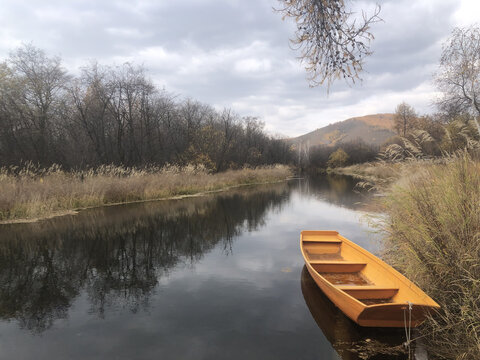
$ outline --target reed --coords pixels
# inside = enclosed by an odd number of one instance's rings
[[[47,169],[39,168],[31,164],[26,164],[21,167],[0,168],[0,221],[4,222],[45,218],[79,209],[110,204],[159,199],[193,194],[209,191],[214,191],[235,186],[284,180],[291,175],[290,167],[278,165],[227,171],[211,175],[203,166],[191,166],[181,167],[170,165],[162,167],[130,168],[108,165],[89,170],[68,172],[55,165]]]
[[[385,235],[386,245],[385,259],[416,283],[438,302],[442,307],[441,311],[430,318],[421,330],[421,335],[429,338],[426,342],[435,356],[448,359],[470,359],[477,358],[480,351],[480,163],[473,159],[466,153],[447,159],[443,164],[431,164],[417,168],[404,177],[391,188],[384,200],[384,209],[386,213],[379,225]]]
[[[404,167],[402,163],[390,163],[382,161],[378,161],[374,162],[369,162],[360,164],[356,164],[345,167],[338,167],[330,171],[338,174],[351,176],[369,182],[373,185],[379,186],[381,184],[387,184],[399,178]]]

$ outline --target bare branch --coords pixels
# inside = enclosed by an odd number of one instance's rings
[[[305,66],[310,87],[326,84],[328,90],[335,80],[343,78],[349,84],[354,84],[357,80],[361,80],[360,74],[363,70],[364,58],[371,55],[370,44],[374,37],[370,30],[370,25],[382,20],[378,17],[381,8],[378,4],[370,17],[364,11],[360,18],[347,9],[343,0],[279,0],[283,4],[283,8],[275,10],[283,14],[283,18],[293,18],[298,26],[291,43],[296,50],[300,52],[299,58]]]
[[[465,28],[455,28],[449,40],[444,44],[441,58],[439,71],[435,75],[435,82],[442,95],[437,102],[438,106],[443,110],[450,113],[466,113],[473,117],[480,134],[480,129],[476,117],[480,116],[480,107],[477,100],[480,93],[480,27],[477,25]]]

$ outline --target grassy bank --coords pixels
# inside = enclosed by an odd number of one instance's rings
[[[377,184],[384,184],[398,179],[401,175],[403,165],[399,163],[373,162],[365,163],[357,164],[345,167],[341,167],[330,169],[328,171],[337,174],[350,176]]]
[[[15,168],[0,168],[0,222],[25,221],[54,216],[72,212],[79,209],[112,204],[168,198],[224,189],[235,186],[278,181],[291,177],[291,171],[287,166],[277,165],[275,166],[252,169],[231,170],[216,174],[209,174],[205,169],[189,166],[182,168],[171,166],[160,168],[139,169],[110,166],[104,166],[87,171],[67,172],[55,166],[48,169],[40,169],[28,166],[20,170]]]
[[[429,339],[425,342],[435,356],[448,359],[476,359],[480,351],[480,165],[466,154],[442,163],[415,163],[399,165],[402,169],[399,173],[400,177],[389,186],[383,201],[385,215],[379,225],[385,236],[386,251],[385,259],[420,286],[442,306],[441,311],[429,320],[421,330],[420,335]],[[382,174],[385,169],[378,169]]]
[[[329,171],[336,174],[352,176],[352,177],[369,182],[376,187],[384,188],[393,183],[406,178],[411,175],[416,173],[424,168],[435,164],[444,163],[444,160],[439,159],[437,160],[412,160],[401,162],[390,162],[380,161],[357,164],[345,167],[341,167],[330,169]]]

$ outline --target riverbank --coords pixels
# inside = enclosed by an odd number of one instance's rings
[[[148,201],[199,195],[245,185],[282,181],[292,176],[292,171],[288,166],[277,165],[251,169],[231,170],[215,174],[208,173],[205,169],[191,166],[181,168],[174,166],[159,168],[136,169],[111,166],[105,166],[86,171],[67,172],[55,166],[48,169],[38,169],[29,166],[19,171],[15,169],[0,169],[0,224],[24,222],[30,222],[62,215],[73,214],[80,210],[93,207],[143,201]]]
[[[391,163],[380,161],[357,164],[345,167],[341,167],[329,169],[329,172],[336,174],[350,176],[368,183],[377,188],[385,188],[397,181],[405,179],[427,167],[435,164],[444,163],[444,161],[435,160],[416,160],[414,161],[408,161]]]
[[[430,318],[420,329],[419,333],[429,349],[431,354],[441,358],[456,359],[465,359],[476,358],[480,349],[480,285],[480,181],[480,163],[465,153],[455,157],[433,161],[412,161],[394,164],[382,163],[363,164],[341,169],[339,173],[353,175],[366,181],[370,181],[386,195],[380,199],[383,214],[377,223],[378,229],[383,235],[385,246],[384,259],[416,283],[441,305],[441,310]]]

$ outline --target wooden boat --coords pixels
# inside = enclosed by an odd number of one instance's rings
[[[301,231],[300,246],[308,271],[316,283],[333,303],[347,316],[359,325],[369,327],[401,327],[408,326],[415,327],[421,324],[429,312],[441,307],[414,284],[390,266],[369,252],[340,235],[335,231]]]

